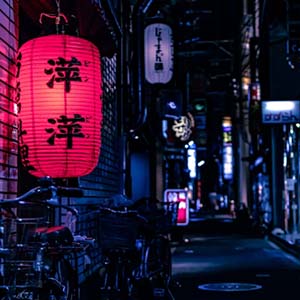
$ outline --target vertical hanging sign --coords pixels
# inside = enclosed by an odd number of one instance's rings
[[[231,117],[227,116],[224,116],[223,119],[222,123],[223,137],[223,160],[222,158],[223,164],[223,171],[224,179],[228,180],[232,180],[233,176],[233,159],[232,138],[232,124]]]
[[[145,73],[145,77],[148,82],[152,84],[160,83],[165,84],[169,82],[172,78],[173,74],[173,39],[172,30],[170,26],[166,24],[160,23],[149,24],[145,29],[144,34],[144,51]]]

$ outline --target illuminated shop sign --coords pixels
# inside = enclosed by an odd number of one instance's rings
[[[182,91],[178,89],[164,89],[159,92],[160,99],[162,110],[162,116],[163,118],[167,118],[178,119],[182,114],[182,102],[183,100]]]
[[[175,120],[174,121],[172,128],[172,129],[175,133],[176,138],[180,139],[182,141],[188,141],[192,133],[192,131],[195,126],[195,122],[193,117],[192,114],[188,113],[187,112],[187,116],[181,116],[179,119]]]
[[[232,179],[233,171],[233,155],[232,146],[225,146],[223,150],[223,166],[224,178],[228,180],[230,180]]]
[[[158,83],[165,84],[169,82],[172,78],[173,74],[173,38],[172,31],[171,27],[166,24],[158,23],[148,25],[145,29],[144,34],[144,41],[145,77],[148,82],[152,84]]]
[[[262,123],[267,124],[274,124],[295,123],[299,123],[300,121],[300,100],[284,100],[280,101],[276,100],[278,101],[262,101]]]
[[[189,207],[188,194],[186,190],[182,189],[166,189],[164,193],[164,201],[167,202],[173,202],[178,203],[177,220],[177,226],[183,226],[188,225],[189,221]]]
[[[248,97],[249,101],[260,101],[261,99],[261,92],[260,83],[258,82],[253,82],[255,83],[251,83],[249,87]]]
[[[231,180],[233,176],[233,161],[232,140],[232,125],[231,118],[229,117],[225,117],[224,116],[222,125],[223,133],[223,170],[224,178],[228,180]]]
[[[191,178],[196,178],[196,149],[194,148],[189,148],[187,151],[187,161],[190,177]]]

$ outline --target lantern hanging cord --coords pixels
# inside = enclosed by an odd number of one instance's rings
[[[40,16],[39,21],[41,25],[43,22],[43,17],[46,17],[51,19],[55,19],[55,25],[57,26],[61,24],[61,19],[63,19],[66,25],[68,22],[68,20],[66,16],[62,13],[61,14],[60,7],[60,0],[56,0],[57,9],[57,13],[56,15],[54,14],[41,13]]]

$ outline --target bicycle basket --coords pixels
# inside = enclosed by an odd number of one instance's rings
[[[178,211],[179,202],[174,202],[167,205],[167,212],[169,216],[170,221],[170,225],[173,227],[177,225],[177,221]]]
[[[170,213],[166,213],[165,214],[152,218],[152,226],[153,226],[156,233],[162,233],[162,234],[170,232],[171,228],[172,228],[171,223]]]
[[[115,249],[116,250],[131,250],[135,249],[138,232],[139,225],[137,220],[131,217],[119,215],[109,214],[101,214],[99,220],[100,224],[100,246],[105,250]]]
[[[177,202],[172,202],[168,203],[163,203],[164,209],[164,214],[158,218],[157,217],[156,224],[156,230],[159,232],[163,233],[167,233],[171,232],[173,228],[177,225],[178,203]]]

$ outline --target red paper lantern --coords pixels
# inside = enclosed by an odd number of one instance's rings
[[[100,135],[102,116],[100,55],[96,46],[84,39],[77,37],[65,35],[50,35],[29,40],[19,50],[17,62],[18,70],[17,79],[17,97],[16,101],[18,105],[20,150],[23,164],[30,174],[38,177],[49,176],[56,178],[65,178],[82,176],[90,173],[97,165],[100,152],[101,139]]]

